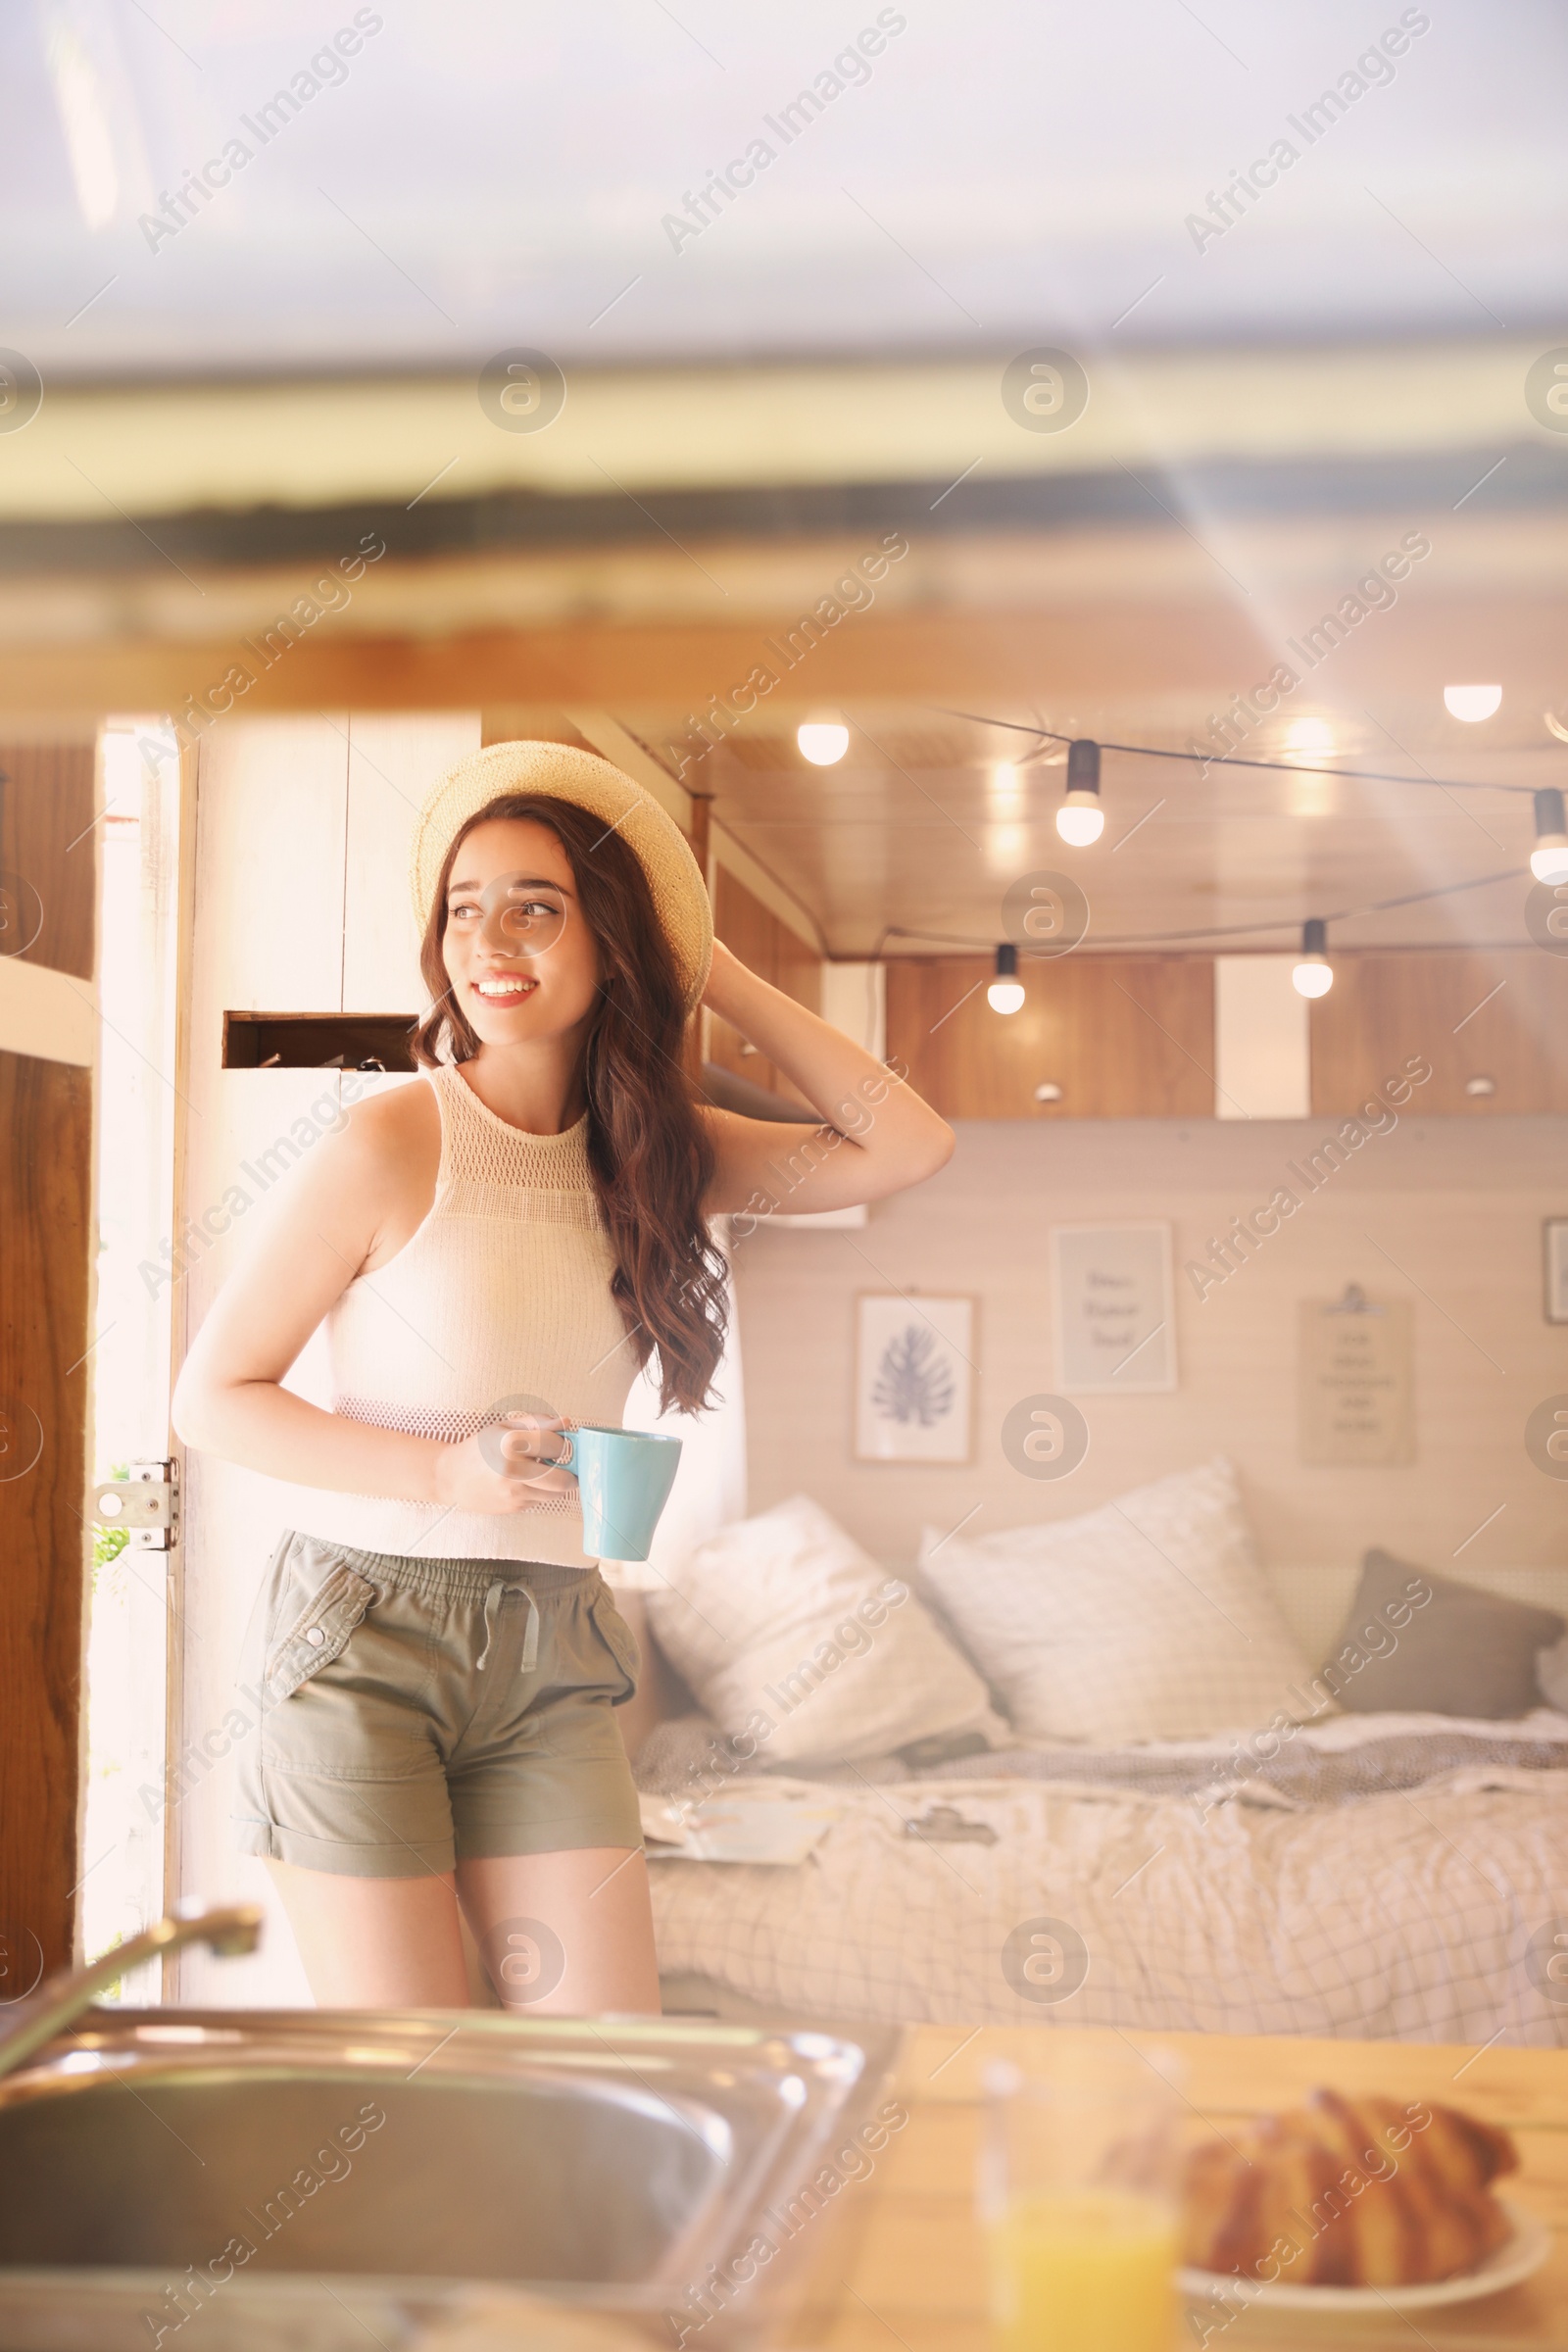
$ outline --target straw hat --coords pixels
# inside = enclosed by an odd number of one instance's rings
[[[609,761],[579,748],[549,741],[514,741],[493,744],[467,757],[444,774],[424,806],[415,829],[410,873],[415,915],[421,936],[426,926],[447,850],[464,824],[491,802],[508,794],[530,794],[567,802],[603,819],[632,849],[647,878],[657,915],[672,950],[689,1007],[696,1005],[708,978],[712,947],[711,909],[701,871],[682,832],[651,793]]]

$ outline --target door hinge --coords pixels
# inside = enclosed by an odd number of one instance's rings
[[[91,1491],[91,1511],[95,1523],[109,1529],[122,1528],[127,1533],[127,1548],[161,1551],[172,1550],[179,1539],[179,1490],[177,1461],[172,1458],[131,1462],[124,1480],[100,1480]]]

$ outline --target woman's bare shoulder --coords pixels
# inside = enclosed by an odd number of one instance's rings
[[[371,1236],[368,1265],[385,1263],[418,1228],[433,1202],[440,1163],[441,1124],[439,1105],[433,1086],[418,1081],[381,1088],[351,1108],[341,1142],[339,1180],[359,1188],[363,1204],[370,1213]]]
[[[375,1092],[354,1104],[348,1114],[348,1130],[367,1148],[382,1152],[416,1148],[433,1141],[439,1149],[440,1114],[434,1086],[416,1078],[397,1085],[379,1086]]]

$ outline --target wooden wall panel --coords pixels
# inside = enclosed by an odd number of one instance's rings
[[[87,1070],[0,1053],[0,1933],[9,1965],[26,1973],[27,1936],[36,1936],[45,1968],[72,1957],[73,1892],[77,1879],[78,1746],[82,1691],[88,1331],[91,1208],[92,1073]]]
[[[820,1013],[822,990],[821,983],[822,960],[818,954],[793,930],[776,918],[771,918],[774,923],[776,942],[775,985],[811,1011]]]
[[[722,864],[716,872],[714,933],[750,968],[814,1012],[821,1008],[821,959],[810,947],[767,908]],[[803,1099],[768,1058],[754,1052],[728,1024],[715,1017],[710,1023],[709,1057],[730,1071],[806,1106]]]
[[[1012,1016],[992,1011],[985,989],[994,972],[991,957],[898,958],[888,964],[887,1050],[908,1063],[913,1086],[949,1119],[1172,1117],[1211,1117],[1214,1109],[1212,962],[1206,958],[1147,958],[1101,956],[1019,960],[1025,1004]],[[1037,1102],[1034,1090],[1045,1081],[1063,1088],[1058,1102]]]
[[[22,883],[24,936],[30,939],[25,959],[87,980],[93,973],[96,880],[95,791],[95,742],[0,747],[0,873]]]
[[[1313,1112],[1351,1112],[1411,1055],[1428,1059],[1434,1072],[1410,1104],[1422,1112],[1483,1115],[1568,1110],[1568,959],[1534,950],[1490,952],[1370,953],[1334,956],[1335,986],[1310,1008]],[[1494,1081],[1492,1094],[1467,1095],[1466,1082],[1479,1077]]]
[[[715,875],[714,904],[714,935],[744,962],[765,979],[773,980],[772,915],[722,866]],[[773,1064],[751,1048],[728,1023],[713,1015],[710,1022],[708,1055],[716,1064],[755,1083],[771,1088],[774,1081]]]
[[[0,1957],[19,1992],[39,1967],[55,1967],[72,1957],[74,1892],[79,1874],[77,1828],[82,1673],[92,1209],[92,1073],[88,1069],[0,1053]],[[44,919],[25,958],[90,980],[94,969],[96,899],[95,751],[85,744],[0,749],[0,866],[36,891]]]
[[[26,1936],[36,1936],[46,1968],[70,1960],[77,1865],[78,1747],[82,1686],[89,1281],[91,1211],[92,1073],[88,1070],[0,1053],[0,1930],[10,1966],[25,1972]]]

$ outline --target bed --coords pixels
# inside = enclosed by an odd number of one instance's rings
[[[830,1794],[839,1815],[806,1862],[776,1867],[652,1859],[656,1930],[669,2005],[740,2016],[759,2008],[826,2013],[849,2022],[1065,2025],[1444,2041],[1568,2044],[1568,1985],[1549,1975],[1554,1915],[1568,1911],[1568,1716],[1544,1707],[1511,1724],[1416,1715],[1351,1717],[1299,1732],[1285,1769],[1235,1777],[1233,1741],[1153,1743],[1135,1753],[1013,1749],[910,1773],[891,1760],[805,1777],[739,1769],[733,1782]],[[690,1785],[692,1760],[712,1748],[712,1726],[690,1716],[650,1741],[639,1763],[642,1785],[664,1795]],[[939,1807],[995,1838],[910,1833],[910,1822],[952,1832]]]
[[[811,1499],[801,1495],[710,1539],[647,1605],[653,1678],[669,1704],[635,1755],[647,1807],[823,1812],[804,1859],[768,1863],[665,1857],[650,1842],[656,1927],[668,2005],[740,2016],[779,2008],[850,2021],[1049,2025],[1487,2043],[1568,2045],[1568,1615],[1370,1552],[1334,1645],[1298,1640],[1268,1590],[1233,1467],[1219,1458],[1079,1516],[959,1541],[934,1535],[904,1580],[874,1560]]]

